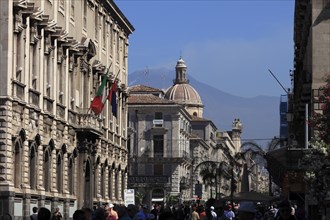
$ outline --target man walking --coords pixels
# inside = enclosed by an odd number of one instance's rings
[[[37,220],[38,218],[38,213],[37,215],[38,209],[37,207],[33,207],[32,212],[33,210],[33,214],[30,215],[30,220]]]

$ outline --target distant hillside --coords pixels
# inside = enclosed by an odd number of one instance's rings
[[[271,138],[279,135],[279,97],[259,96],[252,98],[245,98],[232,95],[200,82],[188,75],[187,77],[190,81],[190,83],[199,93],[202,99],[204,106],[204,118],[212,120],[219,130],[231,130],[232,121],[236,118],[240,118],[243,124],[243,130],[242,139],[260,139]],[[175,70],[171,71],[167,69],[150,69],[147,71],[137,71],[128,75],[129,86],[140,84],[158,88],[165,89],[173,85],[172,81],[175,77]],[[258,142],[263,144],[266,142],[264,141]]]

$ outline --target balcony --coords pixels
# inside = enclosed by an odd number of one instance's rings
[[[168,130],[163,126],[164,124],[164,120],[162,119],[154,119],[152,122],[152,126],[150,130],[150,131],[152,134],[161,135],[165,134]]]
[[[103,134],[102,127],[103,123],[103,119],[102,119],[95,115],[88,109],[84,109],[80,108],[77,113],[77,124],[77,131],[79,136],[79,134],[83,136],[84,136],[89,139],[90,138],[94,139],[99,137]]]

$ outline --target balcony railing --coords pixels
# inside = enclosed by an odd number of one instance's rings
[[[86,109],[78,108],[77,118],[77,125],[80,130],[86,132],[94,133],[98,135],[102,135],[103,132],[102,131],[103,120],[97,116],[92,113],[89,109]]]

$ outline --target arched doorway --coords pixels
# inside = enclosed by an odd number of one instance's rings
[[[164,202],[164,198],[165,194],[163,189],[154,189],[152,192],[152,203],[162,203]]]

